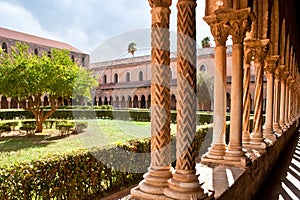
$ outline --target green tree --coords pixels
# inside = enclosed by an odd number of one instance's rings
[[[134,54],[137,49],[137,44],[135,42],[131,42],[130,44],[129,42],[128,49],[128,53],[131,53],[134,58]]]
[[[25,44],[17,43],[10,53],[6,53],[1,50],[0,55],[0,94],[17,99],[17,101],[22,108],[33,113],[36,121],[36,132],[42,132],[43,128],[42,125],[44,121],[52,115],[59,106],[66,100],[80,96],[89,94],[91,88],[96,85],[96,81],[87,70],[79,66],[70,59],[70,52],[67,50],[52,49],[49,55],[44,54],[41,56],[34,55]],[[41,99],[46,93],[49,98],[50,106],[51,107],[50,111],[44,112],[42,105]],[[29,102],[27,109],[21,102],[25,100]]]
[[[208,37],[204,37],[206,38],[203,38],[201,42],[202,46],[202,48],[207,48],[211,47],[210,40],[210,38]]]

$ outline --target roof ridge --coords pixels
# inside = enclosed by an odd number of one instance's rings
[[[9,28],[0,27],[0,36],[9,38],[22,41],[25,42],[33,43],[42,45],[56,48],[61,49],[66,49],[75,52],[82,53],[81,51],[76,48],[65,42],[59,41],[52,39],[50,39],[43,37],[22,32],[14,30],[8,29]]]

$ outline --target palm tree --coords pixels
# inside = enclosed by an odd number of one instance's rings
[[[134,42],[130,42],[132,43],[129,43],[128,48],[128,53],[131,53],[134,58],[134,54],[137,49],[136,45],[137,46],[138,45]]]
[[[204,48],[209,48],[211,46],[210,42],[210,38],[208,37],[204,37],[206,38],[202,38],[204,39],[201,41],[203,49]]]

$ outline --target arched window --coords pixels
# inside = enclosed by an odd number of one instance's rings
[[[114,83],[118,83],[119,79],[117,72],[114,76]]]
[[[51,52],[52,51],[48,51],[48,57],[51,58],[52,57]]]
[[[144,79],[144,75],[142,71],[139,71],[139,81],[143,81]]]
[[[85,57],[82,57],[82,66],[85,67]]]
[[[73,54],[71,57],[72,62],[75,62],[75,58]]]
[[[2,48],[5,53],[8,53],[8,50],[7,45],[4,41],[2,44]]]
[[[107,76],[105,75],[103,75],[103,84],[107,84]]]
[[[201,71],[199,72],[205,72],[207,69],[207,67],[203,64],[201,65],[199,70]]]
[[[36,48],[34,49],[34,53],[37,57],[39,54],[38,53],[38,49]]]
[[[130,82],[130,73],[128,71],[126,74],[126,82]]]

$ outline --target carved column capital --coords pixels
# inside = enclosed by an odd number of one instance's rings
[[[227,38],[229,34],[233,35],[234,40],[233,38],[234,43],[241,43],[244,38],[245,38],[246,34],[246,32],[250,30],[251,28],[251,21],[254,21],[255,17],[250,8],[245,8],[247,9],[233,10],[229,11],[231,12],[219,12],[215,13],[212,15],[206,16],[203,18],[211,28],[212,35],[213,35],[217,46],[220,45],[225,45]]]
[[[266,65],[264,66],[264,70],[266,74],[272,74],[274,73],[277,66],[279,56],[268,56],[266,59]]]
[[[211,32],[214,38],[216,45],[217,46],[225,46],[229,33],[228,34],[228,30],[224,25],[226,24],[222,23],[216,23],[212,25],[211,26]]]
[[[287,79],[289,75],[289,73],[288,72],[284,70],[281,74],[281,81],[287,81]]]
[[[248,40],[244,42],[244,52],[246,61],[248,64],[252,61],[259,63],[262,65],[263,65],[266,57],[270,48],[270,43],[269,39],[265,39],[261,40]]]
[[[149,4],[151,8],[160,7],[166,7],[166,8],[171,6],[172,2],[172,0],[148,0]]]

